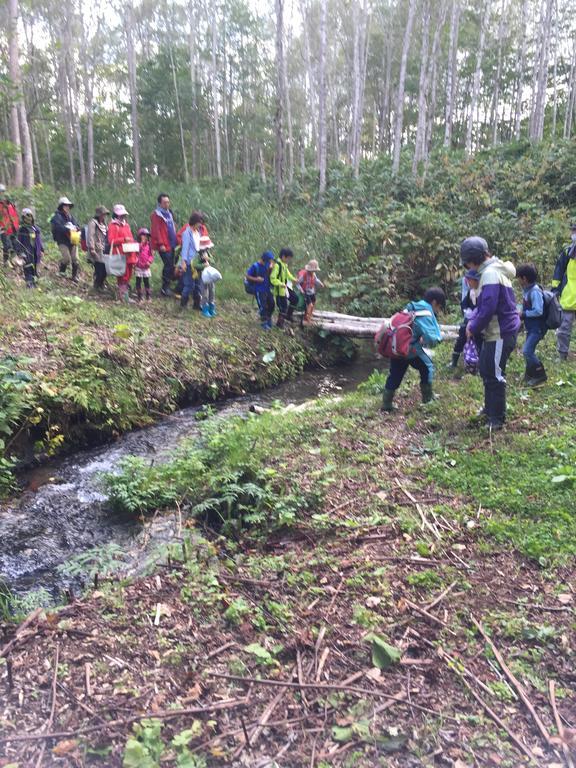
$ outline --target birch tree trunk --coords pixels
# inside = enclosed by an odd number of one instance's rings
[[[213,12],[211,18],[212,48],[211,52],[212,76],[212,99],[214,139],[215,151],[216,171],[218,179],[222,180],[221,146],[220,137],[219,98],[217,80],[217,46],[218,42],[216,20],[216,13]]]
[[[482,14],[480,18],[480,34],[474,74],[473,78],[472,91],[470,102],[470,110],[468,114],[466,136],[465,152],[469,156],[472,152],[472,143],[473,137],[474,117],[477,111],[482,72],[482,66],[486,34],[486,29],[489,12],[489,0],[485,0]]]
[[[12,181],[15,187],[22,187],[24,182],[24,172],[22,156],[21,126],[19,118],[19,107],[22,94],[21,91],[18,36],[18,0],[9,0],[8,11],[9,71],[9,75],[14,90],[13,99],[10,109],[9,121],[10,125],[10,139],[15,148],[15,153]]]
[[[275,127],[276,150],[275,155],[275,167],[276,191],[279,198],[283,198],[284,192],[284,148],[283,108],[285,101],[285,96],[283,87],[284,81],[282,74],[282,63],[284,56],[284,48],[283,44],[284,30],[284,0],[275,0],[276,22],[276,108],[274,121]]]
[[[521,131],[522,109],[524,77],[524,66],[526,54],[526,22],[528,11],[528,0],[523,0],[521,15],[520,45],[516,59],[516,72],[517,82],[516,99],[514,117],[514,131],[513,135],[515,140],[519,141]]]
[[[502,0],[498,30],[497,68],[494,84],[494,90],[491,111],[492,141],[492,146],[496,146],[498,139],[498,130],[499,120],[498,122],[502,67],[502,51],[504,38],[507,36],[507,25],[505,20],[506,10],[506,0]]]
[[[174,60],[172,44],[169,42],[169,53],[175,97],[175,101],[179,132],[181,151],[183,164],[184,178],[185,183],[187,184],[189,180],[189,173],[184,134],[179,92],[175,64]]]
[[[198,120],[198,103],[197,80],[197,49],[196,32],[194,22],[196,14],[193,0],[189,4],[189,64],[190,70],[191,92],[192,109],[191,116],[192,150],[192,178],[197,178],[198,174],[197,163],[198,137],[197,136],[199,121]]]
[[[572,59],[568,84],[566,109],[565,116],[563,134],[563,139],[570,139],[574,114],[576,110],[576,36],[574,39],[572,55]]]
[[[326,184],[327,146],[326,148],[327,134],[326,109],[327,103],[326,72],[326,51],[327,29],[327,0],[321,0],[320,9],[320,37],[319,60],[319,85],[318,92],[319,96],[318,100],[319,130],[318,148],[319,164],[319,200],[322,205],[324,199]],[[304,157],[303,151],[301,156]]]
[[[452,0],[452,4],[450,28],[448,60],[446,86],[445,128],[444,135],[444,147],[450,147],[452,139],[454,112],[454,103],[456,91],[457,58],[460,14],[460,7],[459,0]]]
[[[536,94],[533,103],[530,138],[536,141],[541,141],[543,137],[544,124],[546,101],[546,93],[548,81],[549,55],[549,47],[551,28],[551,21],[554,4],[554,0],[547,0],[542,9],[540,45],[538,60],[538,68],[536,90]]]
[[[281,72],[282,82],[282,88],[284,96],[284,108],[286,116],[287,137],[288,149],[288,181],[291,185],[294,175],[294,159],[293,136],[292,118],[291,105],[287,72],[287,65],[284,42],[283,41],[282,50]]]
[[[553,85],[553,109],[551,134],[553,142],[556,139],[557,125],[558,93],[557,82],[558,56],[558,19],[559,11],[557,2],[555,2],[553,11],[554,15],[553,38],[554,42],[553,49],[553,71],[552,75]]]
[[[403,127],[404,109],[405,87],[407,61],[410,44],[410,40],[416,7],[416,0],[409,0],[407,21],[404,33],[400,67],[396,106],[394,138],[394,150],[392,168],[394,174],[398,173],[400,162],[400,157]]]
[[[317,164],[319,168],[318,128],[315,101],[315,95],[317,91],[315,87],[315,81],[313,72],[308,23],[308,10],[305,4],[304,0],[300,0],[300,10],[303,21],[303,30],[304,54],[307,77],[307,102],[310,112],[309,116],[312,134],[312,144],[317,156]]]
[[[364,107],[364,96],[367,64],[368,46],[368,14],[367,1],[364,0],[361,12],[356,10],[355,37],[354,76],[354,93],[352,129],[352,160],[354,177],[358,179],[361,153],[361,141]],[[355,2],[354,8],[359,9]]]
[[[423,156],[424,148],[426,124],[428,81],[429,51],[430,5],[429,0],[425,0],[424,7],[422,13],[422,40],[420,56],[420,70],[417,115],[417,127],[415,145],[415,150],[413,159],[412,170],[413,175],[417,175],[418,165]]]
[[[134,179],[137,187],[141,186],[141,167],[140,144],[139,121],[138,109],[137,68],[136,54],[133,37],[133,30],[135,25],[133,1],[129,0],[127,6],[127,13],[125,17],[125,32],[127,53],[128,79],[131,113],[132,151],[134,166]]]

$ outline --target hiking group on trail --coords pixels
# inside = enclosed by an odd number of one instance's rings
[[[467,237],[460,246],[461,262],[466,271],[462,279],[461,306],[463,317],[449,367],[456,368],[463,354],[466,370],[479,373],[484,385],[484,402],[477,418],[500,430],[506,419],[506,366],[523,322],[527,334],[523,349],[526,367],[523,383],[530,388],[543,385],[548,377],[536,348],[549,329],[556,331],[559,360],[567,360],[576,313],[576,222],[571,225],[571,242],[562,249],[556,263],[550,292],[539,286],[537,269],[531,264],[514,265],[491,254],[486,240],[478,236]],[[66,196],[60,198],[50,222],[52,238],[60,251],[59,276],[66,277],[69,267],[72,281],[80,282],[79,248],[93,267],[93,289],[98,293],[105,289],[108,277],[115,277],[118,300],[132,302],[130,284],[135,274],[135,302],[152,300],[151,267],[157,252],[162,263],[160,296],[179,296],[182,310],[190,302],[206,317],[216,316],[215,284],[223,277],[213,263],[213,247],[203,211],[192,211],[187,223],[177,229],[168,194],[161,192],[150,216],[150,228],[140,226],[134,239],[126,206],[116,202],[111,211],[99,204],[87,224],[82,228],[72,213],[75,204]],[[418,370],[423,403],[433,400],[434,365],[425,348],[434,346],[442,339],[436,316],[445,309],[446,297],[442,288],[429,288],[420,300],[411,302],[379,331],[376,339],[379,352],[391,362],[384,393],[383,410],[392,412],[394,396],[409,366]],[[244,278],[245,291],[255,299],[262,329],[270,331],[275,310],[279,329],[292,319],[296,307],[302,310],[304,323],[312,322],[317,289],[325,286],[318,276],[319,264],[312,258],[296,275],[290,270],[294,255],[290,248],[281,248],[277,259],[269,249],[247,268]],[[11,262],[22,269],[27,288],[34,288],[38,280],[38,267],[44,255],[43,237],[30,208],[23,208],[20,217],[4,186],[0,184],[0,229],[4,266]],[[517,306],[512,280],[516,277],[522,290],[522,303]]]

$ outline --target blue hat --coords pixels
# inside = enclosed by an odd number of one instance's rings
[[[485,254],[489,252],[488,244],[484,238],[477,236],[467,237],[462,243],[460,247],[461,263],[464,265],[470,261],[476,262],[481,263]]]
[[[274,260],[274,256],[273,252],[269,251],[267,251],[262,254],[261,259],[266,262],[267,261]]]
[[[470,279],[479,280],[481,276],[480,277],[480,273],[476,270],[474,269],[470,269],[465,272],[464,277]]]

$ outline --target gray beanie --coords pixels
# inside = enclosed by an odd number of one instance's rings
[[[471,261],[478,263],[482,262],[485,254],[489,252],[488,244],[484,238],[477,236],[472,236],[467,238],[461,243],[460,250],[461,261],[463,265]]]

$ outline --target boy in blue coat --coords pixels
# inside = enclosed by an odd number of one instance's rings
[[[537,283],[538,276],[536,268],[531,264],[521,264],[515,272],[523,291],[523,298],[521,315],[526,331],[526,340],[523,347],[523,351],[526,367],[523,382],[527,387],[535,387],[543,385],[546,381],[547,377],[543,364],[536,354],[536,347],[543,338],[547,330],[544,313],[544,298],[542,289]]]
[[[424,350],[424,346],[435,347],[442,339],[441,332],[436,317],[444,309],[446,301],[445,292],[439,287],[428,288],[424,295],[423,300],[411,302],[406,306],[404,311],[420,313],[414,318],[413,329],[413,336],[408,357],[404,358],[391,358],[389,374],[386,381],[383,397],[382,410],[388,412],[394,410],[393,399],[396,391],[400,385],[408,368],[412,367],[420,373],[420,386],[423,403],[431,402],[433,398],[433,387],[434,367],[431,359]]]

